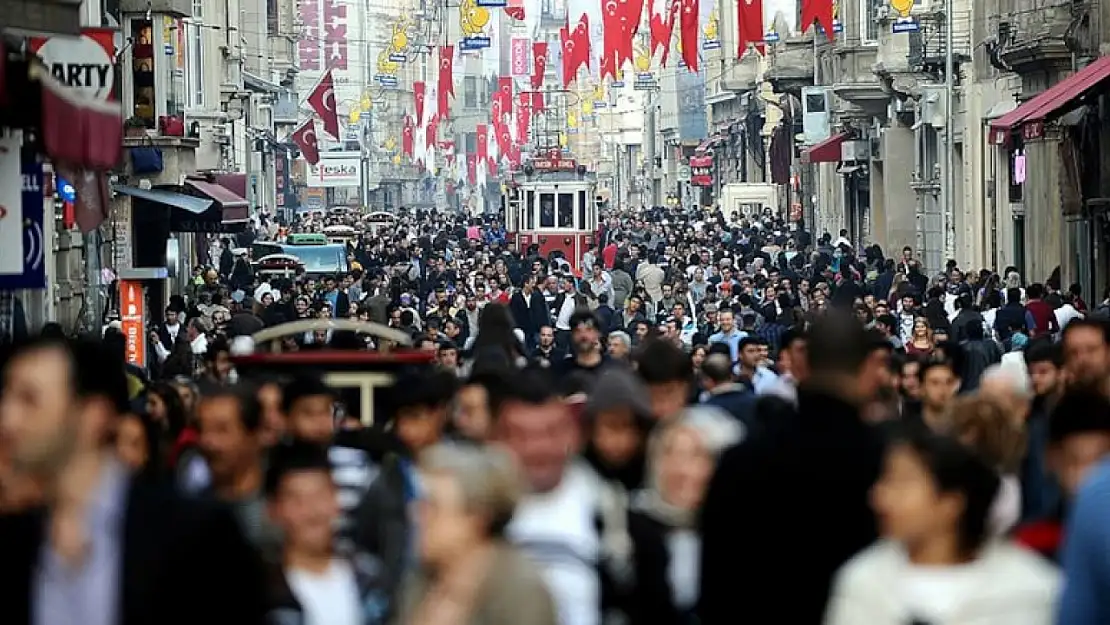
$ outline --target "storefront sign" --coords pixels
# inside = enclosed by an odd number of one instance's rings
[[[536,170],[545,171],[574,171],[577,167],[576,159],[560,157],[555,158],[539,158],[533,159],[532,164]]]
[[[310,166],[307,178],[308,187],[322,187],[326,188],[359,186],[360,182],[361,158],[359,152],[346,152],[328,153],[320,154],[320,163]]]
[[[113,100],[116,75],[114,64],[115,50],[115,31],[107,28],[85,28],[80,37],[66,37],[36,38],[31,40],[31,48],[41,57],[54,78],[64,85],[76,90],[86,97],[101,100]]]
[[[125,338],[125,356],[126,362],[141,368],[145,368],[146,362],[146,347],[145,304],[142,284],[136,281],[119,280],[119,285],[121,330]]]

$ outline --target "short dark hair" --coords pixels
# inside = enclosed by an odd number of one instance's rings
[[[673,382],[688,382],[692,375],[692,365],[689,355],[671,342],[656,339],[645,342],[636,352],[633,358],[636,365],[637,372],[643,381],[649,385],[655,385]]]
[[[1060,397],[1050,414],[1048,430],[1048,439],[1051,444],[1058,444],[1070,436],[1087,433],[1103,433],[1110,434],[1110,400],[1104,394],[1093,388],[1077,388],[1069,391]]]
[[[1061,342],[1065,342],[1069,334],[1080,329],[1093,329],[1102,333],[1104,343],[1110,344],[1110,321],[1105,318],[1094,316],[1073,319],[1065,326],[1061,335]]]
[[[1023,353],[1024,360],[1027,367],[1034,364],[1044,362],[1049,362],[1057,367],[1063,366],[1063,352],[1060,345],[1050,339],[1049,337],[1035,339],[1029,343]]]
[[[265,497],[270,498],[275,497],[284,479],[291,474],[306,472],[321,472],[330,477],[332,467],[326,447],[306,441],[297,439],[274,446],[269,452],[263,486]]]
[[[517,402],[532,406],[539,406],[554,400],[561,400],[558,386],[552,375],[546,369],[535,366],[530,366],[525,369],[508,374],[488,388],[491,412],[496,419],[506,403]]]
[[[38,334],[12,345],[4,363],[42,351],[57,351],[63,354],[67,362],[67,375],[75,396],[81,399],[101,398],[109,403],[118,415],[130,411],[128,384],[123,357],[113,345],[107,344],[98,338],[85,336],[70,340],[49,334]]]
[[[709,353],[701,365],[702,374],[712,382],[720,384],[728,382],[732,380],[732,362],[730,357],[726,354],[714,353]]]
[[[297,402],[306,398],[324,396],[334,398],[336,392],[324,382],[319,376],[311,375],[299,375],[293,379],[282,388],[282,409],[284,413],[288,414]]]
[[[873,351],[868,334],[861,323],[853,316],[842,311],[830,310],[815,321],[808,334],[807,355],[811,371],[816,374],[827,373],[853,374],[858,373]]]
[[[935,368],[948,368],[957,378],[960,375],[951,358],[937,357],[930,357],[922,361],[917,374],[919,381],[924,381],[928,372]]]
[[[247,385],[239,385],[234,387],[218,386],[213,385],[203,389],[202,394],[198,401],[198,406],[202,403],[223,399],[228,399],[236,402],[239,412],[239,419],[245,430],[252,433],[258,432],[262,424],[262,407],[254,387]]]

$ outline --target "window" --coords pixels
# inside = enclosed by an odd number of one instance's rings
[[[467,76],[464,79],[464,107],[469,108],[477,108],[478,104],[477,86],[475,77]]]
[[[466,133],[464,138],[465,152],[467,154],[475,154],[478,152],[477,145],[477,137],[476,133]]]
[[[822,90],[821,92],[813,92],[805,94],[805,114],[822,113],[826,112],[826,101],[825,94]]]
[[[526,230],[535,230],[535,191],[527,191],[526,194],[526,207],[525,207],[527,219],[526,220]]]
[[[204,16],[203,5],[204,7],[204,0],[192,0],[192,18],[198,22],[202,20]]]
[[[186,37],[185,46],[185,81],[186,103],[187,108],[201,108],[205,107],[204,86],[204,26],[195,18],[185,22]]]
[[[558,196],[558,227],[562,229],[573,229],[574,207],[574,194],[570,193],[560,193]]]
[[[541,15],[546,16],[553,17],[554,9],[554,0],[541,0]]]
[[[151,21],[138,19],[131,21],[131,34],[134,42],[131,47],[132,89],[132,117],[142,120],[146,128],[155,129],[156,111],[154,42],[154,33]]]
[[[579,229],[588,230],[590,226],[587,219],[587,200],[585,191],[578,191],[578,198]]]
[[[860,14],[861,18],[860,27],[860,33],[861,41],[866,44],[877,44],[879,33],[878,12],[884,0],[859,0],[860,4]]]
[[[165,111],[158,113],[173,116],[183,116],[187,98],[185,86],[185,57],[182,48],[184,41],[177,36],[184,33],[180,30],[184,27],[183,21],[168,16],[163,16],[163,40],[158,47],[175,53],[171,55],[161,55],[161,60],[157,62],[163,67],[159,71],[164,75],[165,99]]]
[[[540,193],[540,228],[555,228],[555,193]]]

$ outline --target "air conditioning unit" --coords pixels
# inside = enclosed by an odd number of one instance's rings
[[[831,94],[831,88],[827,86],[803,87],[802,99],[803,117],[803,133],[805,145],[814,145],[828,138],[831,133],[831,111],[832,107]]]

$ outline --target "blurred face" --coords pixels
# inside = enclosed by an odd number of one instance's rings
[[[456,396],[456,409],[454,415],[454,423],[456,427],[467,439],[475,441],[484,441],[489,438],[492,421],[488,404],[488,393],[483,386],[476,384],[471,384],[460,389]]]
[[[1069,435],[1049,450],[1049,464],[1068,497],[1074,497],[1091,469],[1110,453],[1110,434],[1102,432],[1082,432]]]
[[[626,409],[603,411],[596,416],[592,440],[593,445],[602,460],[611,467],[623,467],[634,458],[642,443],[642,437],[639,429],[636,424],[634,415]]]
[[[294,437],[321,444],[329,443],[334,432],[334,401],[329,395],[303,397],[294,402],[289,411],[288,420],[288,427]]]
[[[540,345],[546,348],[554,344],[555,336],[554,328],[548,327],[543,327],[540,331]]]
[[[624,359],[628,356],[629,352],[628,348],[624,342],[624,341],[617,337],[610,337],[608,341],[608,351],[611,357],[617,359]]]
[[[649,394],[653,414],[657,419],[665,420],[677,415],[685,407],[688,397],[689,390],[687,382],[682,381],[674,381],[649,385]]]
[[[144,466],[150,456],[144,428],[140,419],[134,415],[126,415],[119,422],[116,434],[115,449],[117,457],[127,466],[134,470],[139,470]]]
[[[660,494],[667,503],[684,510],[696,510],[701,503],[714,467],[714,461],[695,430],[679,426],[670,430],[664,437],[656,468]]]
[[[289,473],[282,479],[277,491],[268,504],[269,516],[282,531],[288,548],[320,554],[330,552],[333,535],[333,528],[339,516],[340,508],[335,487],[328,472],[319,470],[303,470]]]
[[[926,338],[928,331],[928,327],[923,319],[918,318],[914,322],[913,329],[914,337]]]
[[[740,361],[743,366],[750,369],[755,368],[760,362],[762,358],[762,351],[759,345],[748,344],[740,351]]]
[[[215,378],[219,380],[227,380],[232,370],[232,363],[230,358],[230,354],[226,351],[220,351],[216,353],[215,358],[212,364],[212,372]]]
[[[72,414],[74,409],[72,395],[58,390],[71,388],[68,357],[59,349],[39,349],[22,355],[10,361],[5,369],[3,379],[3,391],[0,395],[0,442],[9,449],[17,469],[34,473],[54,472],[67,460],[76,444],[74,419],[78,419],[79,415]]]
[[[933,366],[927,370],[921,384],[921,393],[923,404],[933,409],[940,409],[946,406],[959,390],[960,381],[948,366]]]
[[[434,567],[452,561],[455,555],[484,539],[484,524],[480,518],[467,510],[463,491],[457,479],[448,473],[430,472],[423,474],[424,496],[419,500],[416,510],[417,523],[421,530],[419,534],[419,551],[423,562]]]
[[[1110,368],[1110,352],[1101,332],[1095,328],[1083,327],[1077,327],[1066,333],[1064,341],[1065,369],[1071,383],[1100,383],[1104,381]]]
[[[1053,392],[1057,389],[1059,380],[1059,370],[1053,362],[1049,361],[1042,361],[1030,363],[1028,369],[1034,393],[1039,396],[1046,395]]]
[[[932,537],[954,531],[963,507],[962,497],[938,492],[932,477],[916,453],[905,445],[897,445],[887,452],[883,473],[871,492],[871,502],[878,519],[882,535],[900,542],[911,549]]]
[[[553,399],[539,405],[531,405],[511,400],[503,406],[497,423],[502,441],[516,457],[532,489],[537,492],[548,492],[559,485],[572,452],[577,446],[577,431],[567,407],[561,400]]]
[[[572,331],[572,338],[578,353],[587,353],[592,351],[598,346],[599,336],[598,330],[591,326],[584,326],[580,325]]]
[[[281,404],[282,394],[280,387],[276,384],[267,384],[258,389],[257,397],[262,408],[262,422],[261,441],[264,447],[272,447],[285,434],[286,426]]]
[[[913,399],[919,399],[921,392],[921,384],[918,376],[920,365],[916,362],[911,362],[903,365],[901,373],[901,387],[906,397]]]
[[[229,397],[216,397],[202,400],[197,407],[197,419],[200,431],[199,446],[207,460],[214,484],[219,485],[228,484],[259,460],[259,447],[257,437],[246,429],[240,417],[240,408],[236,399]]]
[[[436,443],[440,438],[444,424],[444,417],[442,409],[420,406],[403,408],[398,412],[395,424],[397,436],[406,446],[410,450],[416,453]]]
[[[145,410],[152,420],[163,425],[167,424],[168,417],[167,408],[163,399],[155,393],[148,393],[145,404]]]

